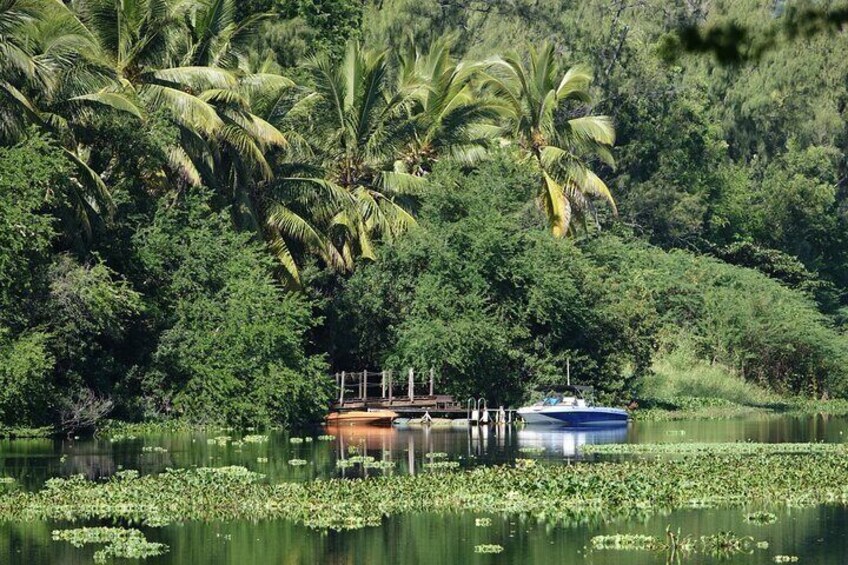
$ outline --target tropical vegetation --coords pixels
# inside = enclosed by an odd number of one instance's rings
[[[760,405],[848,396],[846,193],[846,44],[841,31],[793,28],[800,12],[753,0],[697,8],[696,3],[524,0],[507,3],[327,0],[124,0],[0,0],[0,425],[90,430],[107,415],[135,421],[180,419],[198,423],[295,425],[320,418],[331,398],[330,371],[435,368],[439,389],[459,396],[489,394],[491,402],[520,403],[532,388],[560,381],[566,366],[611,401],[673,408],[699,398]],[[773,39],[743,58],[668,52],[669,46],[694,45],[679,30],[728,29],[730,25]]]

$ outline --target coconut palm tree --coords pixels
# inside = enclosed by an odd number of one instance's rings
[[[610,150],[615,140],[614,128],[608,116],[575,113],[568,103],[587,104],[590,100],[588,89],[592,80],[591,72],[583,67],[572,67],[563,74],[556,61],[552,44],[531,50],[528,63],[524,64],[518,56],[498,57],[489,62],[485,88],[501,100],[505,137],[514,141],[527,158],[535,162],[540,173],[539,203],[547,218],[553,235],[561,237],[574,231],[572,217],[585,220],[586,215],[594,211],[592,199],[599,198],[607,202],[615,212],[615,202],[607,186],[590,167],[593,158],[614,167],[614,161]]]
[[[451,57],[449,40],[437,40],[432,43],[426,52],[418,51],[411,43],[406,53],[400,56],[400,73],[401,87],[412,92],[409,118],[413,125],[412,138],[403,153],[402,159],[407,171],[420,176],[430,171],[437,160],[450,159],[469,166],[477,163],[486,156],[488,147],[497,134],[495,123],[498,114],[490,99],[482,96],[475,90],[473,82],[483,69],[482,64],[470,62],[458,62]]]
[[[110,83],[109,72],[97,58],[98,47],[95,39],[63,3],[49,0],[0,0],[0,129],[0,142],[13,143],[24,135],[27,127],[33,125],[49,132],[60,145],[65,156],[71,163],[76,174],[69,179],[66,205],[70,212],[69,217],[89,235],[91,217],[110,213],[113,207],[111,196],[100,176],[87,165],[84,151],[77,143],[73,127],[86,102],[101,96],[90,92]]]
[[[320,227],[335,248],[336,262],[350,269],[357,257],[374,258],[373,242],[374,238],[391,239],[415,223],[411,210],[414,204],[415,178],[396,163],[409,141],[413,127],[408,117],[410,90],[395,87],[390,79],[388,53],[363,50],[356,41],[347,44],[344,58],[337,62],[325,55],[313,59],[309,65],[315,93],[305,102],[312,120],[304,133],[310,148],[302,153],[301,174],[288,178],[287,184],[302,187],[310,185],[327,199],[327,204],[312,212],[312,224]]]

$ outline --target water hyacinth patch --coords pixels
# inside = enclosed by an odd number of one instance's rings
[[[167,453],[168,451],[167,449],[159,446],[143,446],[142,448],[142,452],[149,453]]]
[[[552,523],[575,524],[599,520],[637,518],[698,504],[711,507],[780,506],[807,506],[821,504],[848,504],[848,457],[840,453],[818,453],[807,457],[801,467],[795,454],[771,454],[717,454],[710,458],[696,455],[671,460],[657,459],[595,463],[577,462],[567,466],[481,467],[450,473],[425,472],[414,476],[387,474],[354,481],[342,479],[268,484],[262,475],[240,467],[169,470],[157,475],[136,476],[130,473],[104,481],[86,481],[82,476],[48,480],[40,492],[0,492],[0,520],[86,520],[97,519],[166,522],[284,518],[318,529],[346,529],[380,523],[384,517],[410,512],[520,513]],[[433,464],[457,463],[440,461]]]
[[[613,455],[702,455],[731,454],[735,455],[744,454],[752,455],[797,454],[826,454],[830,453],[848,455],[848,448],[847,444],[825,443],[769,443],[736,442],[732,443],[661,443],[653,444],[649,443],[641,444],[585,444],[579,447],[584,454]]]
[[[336,435],[325,434],[327,435],[319,435],[317,439],[320,441],[332,441],[336,439]]]
[[[214,438],[207,438],[207,444],[210,445],[226,446],[233,439],[229,436],[218,436]]]
[[[371,461],[363,464],[364,469],[373,469],[386,470],[394,468],[396,466],[395,462],[386,460],[379,461]]]
[[[425,468],[431,470],[446,470],[459,468],[460,464],[458,461],[436,461],[432,462],[423,464]]]
[[[750,513],[745,515],[744,518],[746,522],[758,524],[771,524],[777,522],[777,517],[774,513],[763,511],[757,511],[759,512]]]
[[[247,435],[241,440],[245,443],[257,444],[268,443],[268,435]]]
[[[675,533],[668,527],[664,538],[640,534],[624,534],[600,535],[592,538],[590,544],[593,550],[604,551],[608,550],[621,551],[649,551],[681,553],[698,553],[719,556],[727,556],[739,553],[750,552],[754,547],[763,548],[750,536],[740,537],[731,532],[720,532],[716,534],[696,537],[690,536],[681,536],[679,531]]]
[[[304,443],[304,439],[299,437],[293,437],[289,439],[289,442],[292,444],[300,444]]]
[[[109,437],[109,443],[116,443],[125,441],[129,441],[138,439],[137,436],[130,434],[115,433]]]
[[[519,452],[526,454],[537,454],[535,455],[542,454],[545,450],[545,448],[541,446],[527,446],[519,448]]]
[[[638,534],[614,534],[612,535],[602,535],[594,536],[591,540],[591,547],[596,550],[656,550],[660,548],[662,544],[658,537]]]
[[[475,526],[478,527],[487,527],[491,526],[492,522],[493,521],[489,518],[476,518],[475,521]]]
[[[425,454],[425,457],[431,459],[444,459],[448,457],[448,454],[444,452],[429,452]]]
[[[288,464],[292,466],[302,466],[307,464],[308,463],[306,460],[300,459],[292,459],[288,461]]]
[[[257,463],[268,463],[269,461],[270,460],[266,457],[257,457]]]
[[[778,555],[773,558],[775,563],[794,563],[799,561],[799,558],[797,556],[783,555]]]
[[[504,547],[496,544],[482,544],[480,545],[476,545],[474,549],[475,553],[486,554],[497,554],[503,552]]]
[[[517,458],[515,461],[515,467],[518,469],[530,468],[536,466],[536,460],[532,459]]]
[[[143,559],[164,554],[169,549],[165,544],[149,542],[141,531],[134,529],[107,527],[96,527],[92,528],[81,528],[65,530],[56,530],[52,532],[52,540],[57,541],[66,541],[78,548],[91,544],[104,545],[106,546],[94,553],[94,561],[98,563],[105,563],[112,558]]]

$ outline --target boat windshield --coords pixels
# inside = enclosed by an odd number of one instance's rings
[[[539,404],[545,406],[555,406],[559,405],[572,406],[577,404],[578,398],[571,396],[565,396],[559,393],[548,393]]]

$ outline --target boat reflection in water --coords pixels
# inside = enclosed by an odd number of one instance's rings
[[[591,444],[624,443],[627,439],[629,426],[623,425],[604,428],[593,427],[587,428],[529,427],[515,431],[519,448],[528,447],[537,447],[544,448],[546,453],[561,455],[568,458],[575,458],[580,456],[579,448],[584,445]]]
[[[325,427],[326,433],[336,436],[334,446],[336,459],[345,459],[355,456],[368,456],[380,461],[393,461],[395,472],[414,474],[421,471],[439,454],[460,463],[464,467],[508,463],[518,458],[525,458],[529,455],[520,451],[526,447],[544,448],[535,456],[553,460],[580,457],[579,448],[585,444],[627,442],[629,425],[606,428],[572,428],[549,426],[483,426],[416,428],[345,425]],[[340,471],[344,476],[365,474],[357,467]]]

